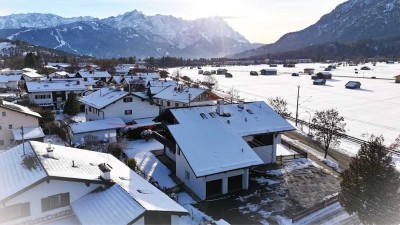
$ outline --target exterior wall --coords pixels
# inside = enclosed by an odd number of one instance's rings
[[[179,216],[173,215],[171,215],[171,224],[174,225],[179,225]]]
[[[166,154],[171,160],[176,161],[176,154],[174,154],[174,153],[170,151],[168,147],[165,147],[165,152]]]
[[[85,105],[86,119],[87,121],[96,120],[101,120],[111,118],[120,118],[126,123],[131,122],[136,119],[155,117],[159,115],[159,108],[155,105],[151,105],[150,102],[143,101],[139,98],[133,96],[133,102],[123,102],[123,99],[118,100],[117,102],[113,103],[105,108],[100,110],[98,114],[96,110],[91,112],[89,110],[89,106]],[[132,110],[132,115],[125,115],[125,110]]]
[[[243,190],[247,190],[249,186],[249,169],[240,169],[232,171],[217,174],[204,177],[197,178],[190,167],[187,161],[181,151],[180,155],[176,154],[176,174],[179,179],[184,182],[186,186],[192,190],[201,200],[206,200],[206,182],[219,179],[222,179],[222,194],[228,193],[228,178],[234,176],[239,175],[243,175],[242,184]],[[190,180],[186,179],[185,174],[187,170],[190,174]]]
[[[4,145],[0,147],[0,149],[6,149],[11,147],[14,146],[14,140],[10,140],[14,138],[13,134],[11,130],[22,126],[27,127],[35,127],[39,126],[38,118],[33,116],[7,109],[0,106],[0,125],[2,128],[0,131],[0,140],[4,140]],[[2,112],[6,112],[6,116],[2,116]],[[12,129],[9,129],[9,125],[12,125]]]
[[[18,88],[18,81],[10,81],[6,83],[6,87],[7,87],[13,90],[17,90]]]
[[[83,91],[67,91],[63,90],[65,91],[57,91],[51,92],[53,91],[43,92],[38,92],[30,93],[28,94],[29,100],[30,101],[38,105],[42,105],[43,104],[47,105],[54,104],[57,110],[58,109],[62,109],[65,104],[66,101],[69,93],[74,92],[77,96],[78,98],[83,95]],[[36,99],[35,96],[37,95],[50,95],[50,98],[42,99]]]
[[[28,93],[29,101],[34,103],[38,105],[47,104],[45,105],[51,104],[55,101],[53,101],[52,93],[50,92],[36,92],[32,93]],[[42,99],[36,99],[35,96],[37,95],[50,95],[50,98]]]
[[[72,143],[80,143],[82,138],[87,135],[90,135],[98,137],[99,142],[101,140],[107,139],[110,143],[116,142],[117,138],[116,130],[114,129],[110,129],[112,130],[106,130],[98,131],[83,133],[73,134],[72,139],[71,137]]]
[[[143,215],[141,218],[131,225],[144,225],[145,224]]]
[[[258,156],[263,160],[265,164],[269,164],[274,162],[276,161],[276,157],[274,157],[273,148],[274,150],[274,145],[268,145],[270,146],[265,146],[253,148],[253,149]]]
[[[71,207],[69,206],[59,208],[45,212],[42,212],[41,199],[50,196],[62,193],[70,192],[70,202],[74,202],[95,189],[101,185],[96,184],[92,184],[88,187],[84,184],[85,183],[54,180],[52,180],[48,183],[45,181],[29,190],[6,202],[4,206],[8,206],[20,203],[30,202],[30,212],[31,216],[15,220],[10,221],[4,224],[14,224],[24,222],[45,216],[50,215],[71,209]],[[3,207],[2,204],[0,207]]]

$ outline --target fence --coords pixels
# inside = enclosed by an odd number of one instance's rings
[[[308,153],[305,151],[296,146],[293,145],[288,142],[281,140],[281,143],[289,149],[294,151],[298,154],[288,155],[277,156],[275,161],[279,164],[283,164],[285,162],[290,161],[296,159],[304,158],[308,158]]]
[[[298,213],[293,215],[292,220],[292,222],[296,222],[309,215],[324,208],[337,202],[338,202],[338,196],[336,195],[323,201],[313,206]]]

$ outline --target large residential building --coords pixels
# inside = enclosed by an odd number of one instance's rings
[[[0,224],[39,224],[49,222],[56,224],[58,220],[62,220],[68,217],[70,221],[76,221],[76,224],[87,225],[105,225],[109,224],[118,225],[132,224],[136,225],[159,224],[178,224],[180,215],[188,215],[188,211],[133,171],[123,163],[110,154],[96,152],[38,142],[30,141],[0,153],[0,171]]]
[[[280,136],[282,132],[294,130],[292,126],[264,102],[255,102],[224,105],[221,99],[217,105],[170,109],[163,112],[158,118],[165,126],[168,136],[173,137],[169,141],[160,139],[165,145],[165,154],[176,163],[176,174],[199,198],[203,199],[244,189],[248,189],[249,181],[249,168],[259,165],[276,163],[276,145],[281,142]]]
[[[113,86],[106,88],[102,88],[95,92],[80,99],[81,103],[85,104],[86,121],[101,120],[112,118],[120,118],[127,124],[131,124],[135,123],[134,120],[150,118],[153,118],[157,116],[159,111],[157,106],[147,101],[146,101],[130,92],[126,92],[118,88]]]
[[[11,147],[23,140],[43,140],[44,134],[41,128],[40,128],[38,119],[41,118],[40,114],[33,111],[28,108],[12,103],[0,99],[0,151]]]
[[[64,106],[70,92],[73,92],[79,97],[83,95],[83,92],[87,90],[87,88],[82,82],[78,81],[59,80],[60,81],[52,80],[50,81],[40,81],[26,82],[26,86],[28,95],[30,101],[40,106],[47,107],[58,110],[63,109]]]

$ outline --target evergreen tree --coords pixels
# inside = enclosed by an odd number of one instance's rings
[[[75,93],[74,92],[70,92],[68,95],[68,98],[65,104],[64,109],[64,114],[69,114],[67,115],[73,116],[79,113],[80,111],[80,104],[77,98]]]
[[[27,53],[24,60],[24,66],[28,68],[35,68],[35,58],[33,53],[31,52],[29,53]]]
[[[387,150],[383,144],[383,137],[372,137],[369,142],[362,144],[361,148],[357,156],[355,157],[347,170],[341,174],[341,191],[339,195],[339,201],[349,214],[357,213],[361,221],[365,224],[400,224],[400,200],[398,191],[400,186],[400,181],[399,174],[391,163],[392,159]]]

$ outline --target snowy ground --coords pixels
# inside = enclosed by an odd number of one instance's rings
[[[383,134],[388,144],[392,143],[396,137],[400,134],[400,117],[398,117],[400,110],[400,84],[396,84],[393,80],[363,79],[363,77],[392,78],[396,75],[400,74],[400,64],[390,64],[378,63],[375,67],[370,64],[366,64],[373,70],[367,71],[361,71],[360,69],[363,65],[348,67],[339,67],[331,72],[333,75],[344,76],[355,76],[356,78],[335,77],[331,80],[328,80],[326,86],[317,86],[313,85],[310,76],[303,73],[298,77],[292,77],[291,74],[295,72],[297,73],[308,67],[315,68],[317,72],[322,71],[329,64],[296,64],[296,68],[285,68],[280,65],[278,67],[278,76],[250,76],[249,71],[253,70],[258,71],[264,68],[268,68],[268,65],[224,67],[233,74],[233,78],[228,79],[223,76],[215,76],[218,80],[218,88],[227,90],[233,87],[239,91],[239,95],[247,100],[266,100],[272,97],[280,96],[286,99],[288,103],[289,110],[294,113],[295,111],[297,92],[297,86],[300,85],[300,97],[299,118],[308,122],[309,117],[308,111],[311,115],[317,110],[322,110],[332,108],[336,108],[345,118],[348,134],[356,137],[363,138],[364,133],[379,135]],[[194,80],[204,80],[205,75],[199,75],[197,69],[181,69],[182,74],[190,77]],[[350,80],[360,81],[362,84],[361,89],[357,90],[346,89],[344,86]],[[202,67],[204,71],[216,70],[216,67]],[[359,74],[355,74],[355,69],[358,69]],[[170,69],[171,72],[176,69]]]
[[[298,154],[298,153],[291,150],[287,148],[283,145],[281,144],[277,144],[276,149],[276,156],[284,156]]]
[[[151,151],[163,149],[163,145],[154,139],[152,139],[147,142],[144,140],[127,141],[125,147],[124,145],[123,152],[130,158],[134,158],[140,171],[142,171],[148,179],[150,177],[157,181],[160,187],[172,188],[178,185],[168,176],[172,172],[152,154]]]
[[[85,113],[81,112],[83,113],[78,113],[77,115],[70,117],[73,121],[78,122],[86,122],[86,120]],[[68,115],[61,113],[56,114],[58,113],[55,114],[55,119],[58,120],[63,120],[68,117],[69,117]]]

